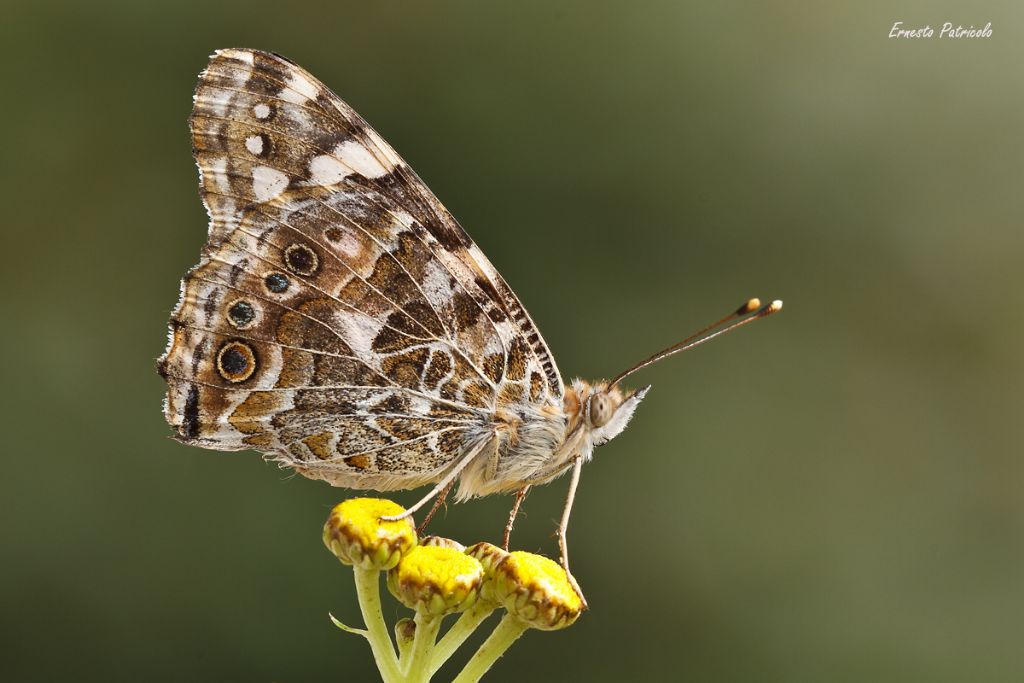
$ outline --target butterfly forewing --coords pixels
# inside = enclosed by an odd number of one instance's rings
[[[195,158],[201,172],[201,193],[212,222],[202,260],[183,280],[181,299],[171,319],[170,343],[159,365],[168,382],[167,418],[183,441],[225,450],[256,448],[313,477],[352,487],[383,489],[409,487],[437,479],[467,447],[491,433],[496,412],[561,406],[564,388],[545,343],[515,295],[468,236],[401,158],[348,106],[304,70],[276,55],[246,50],[216,52],[199,80],[191,122]]]

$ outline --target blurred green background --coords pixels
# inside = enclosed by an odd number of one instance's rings
[[[196,261],[206,230],[186,124],[195,79],[213,48],[244,46],[278,51],[306,67],[361,112],[419,172],[499,267],[537,320],[567,377],[606,377],[752,297],[786,299],[785,313],[636,376],[655,385],[630,428],[586,467],[571,529],[574,566],[594,608],[567,632],[526,634],[485,680],[876,681],[1019,681],[1024,679],[1024,476],[1020,434],[1024,324],[1015,298],[1022,281],[1024,8],[1013,2],[799,3],[339,2],[4,3],[0,31],[4,277],[2,359],[5,473],[0,574],[0,677],[8,681],[314,681],[375,679],[368,647],[330,625],[326,613],[359,623],[351,577],[321,546],[320,527],[331,505],[352,493],[287,475],[252,454],[217,454],[171,442],[159,408],[164,386],[154,370],[182,273]],[[511,499],[503,496],[450,507],[431,529],[467,542],[498,539]],[[564,480],[531,493],[513,543],[556,556],[552,531],[566,488]],[[991,39],[893,41],[886,36],[897,19],[909,25],[993,22]],[[387,597],[388,620],[405,613]]]

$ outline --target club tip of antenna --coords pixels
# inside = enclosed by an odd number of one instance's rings
[[[737,309],[735,315],[745,315],[758,309],[761,305],[760,299],[755,297],[750,299]]]
[[[767,315],[781,311],[783,307],[783,300],[774,300],[764,308],[764,315]]]

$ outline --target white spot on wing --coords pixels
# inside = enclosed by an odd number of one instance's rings
[[[261,135],[253,135],[247,137],[245,141],[245,146],[249,152],[255,155],[260,155],[263,151],[263,141]]]
[[[383,176],[390,172],[377,158],[372,155],[368,149],[358,142],[348,140],[336,146],[334,150],[334,155],[339,158],[350,168],[361,175],[369,179],[373,179]]]
[[[309,167],[312,182],[319,185],[325,186],[337,184],[343,180],[347,176],[352,174],[352,171],[337,158],[331,155],[318,155],[311,160]]]
[[[275,198],[284,192],[288,184],[288,178],[285,174],[278,170],[267,166],[256,166],[252,168],[253,184],[253,192],[257,200],[263,202],[269,201]]]
[[[309,100],[316,98],[319,92],[318,86],[307,77],[301,73],[296,71],[292,74],[287,83],[287,87],[282,90],[279,96],[284,100],[296,104],[302,104]]]
[[[390,169],[379,161],[367,148],[360,143],[352,140],[348,140],[335,146],[331,154],[317,156],[312,159],[309,166],[312,182],[319,185],[327,186],[339,183],[348,176],[357,173],[369,179],[374,179],[390,173]]]
[[[285,87],[279,94],[280,99],[295,104],[302,104],[307,101],[307,98],[300,94]]]
[[[253,106],[253,111],[256,118],[262,120],[268,118],[270,114],[270,107],[266,104],[261,103]]]

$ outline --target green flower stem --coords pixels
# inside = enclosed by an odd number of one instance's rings
[[[384,683],[400,683],[405,680],[399,670],[395,651],[381,609],[379,589],[379,570],[362,568],[354,566],[355,583],[359,602],[367,632],[366,637],[369,642],[378,668]]]
[[[434,674],[454,653],[486,618],[494,611],[495,607],[483,600],[479,600],[468,610],[460,615],[458,619],[440,640],[435,648],[430,664],[430,675]]]
[[[432,673],[429,666],[432,660],[433,649],[442,620],[442,616],[433,616],[417,612],[415,617],[416,627],[414,639],[410,656],[404,672],[407,683],[424,683],[429,680]]]
[[[452,683],[476,683],[490,668],[494,663],[525,631],[529,626],[507,612],[493,632],[484,642]]]

